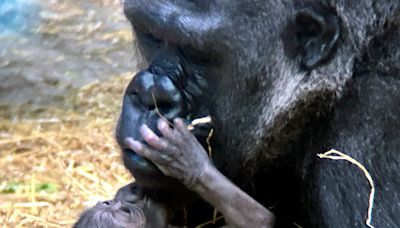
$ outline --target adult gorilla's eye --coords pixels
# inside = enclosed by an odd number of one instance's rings
[[[185,46],[183,47],[178,47],[178,49],[181,55],[187,60],[195,64],[199,64],[201,65],[210,63],[211,58],[210,57],[208,54],[204,53],[193,48],[189,46]]]

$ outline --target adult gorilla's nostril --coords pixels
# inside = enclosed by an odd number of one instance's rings
[[[138,97],[143,105],[150,111],[157,109],[158,112],[163,115],[167,118],[173,118],[178,116],[182,113],[184,109],[183,104],[182,97],[180,92],[173,82],[168,76],[164,75],[160,75],[154,74],[146,70],[138,73],[133,80],[131,89],[130,93]]]
[[[182,97],[180,92],[169,77],[167,76],[160,76],[155,82],[153,93],[155,94],[153,94],[156,99],[157,104],[156,104],[158,108],[161,108],[160,112],[161,111],[171,111],[168,109],[182,108],[183,100],[182,102]]]
[[[155,77],[155,75],[147,71],[141,71],[134,77],[133,82],[132,89],[131,93],[139,96],[140,99],[143,105],[148,106],[153,106],[154,104],[152,93],[154,89]]]

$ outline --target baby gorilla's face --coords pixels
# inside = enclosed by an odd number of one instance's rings
[[[95,207],[89,209],[83,213],[78,221],[74,226],[76,228],[100,228],[104,227],[131,228],[167,227],[166,209],[165,207],[143,196],[141,189],[132,183],[119,190],[113,200],[101,202],[97,203]]]
[[[145,228],[146,219],[141,204],[133,205],[126,205],[116,200],[109,200],[111,201],[100,202],[94,207],[84,212],[77,223],[75,225],[76,228],[85,227],[91,228],[100,227],[116,227],[121,228],[125,227],[138,228]]]

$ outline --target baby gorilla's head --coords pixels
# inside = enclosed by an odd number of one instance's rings
[[[136,228],[145,228],[146,219],[144,213],[142,209],[139,205],[124,205],[120,201],[114,200],[110,201],[100,202],[94,207],[84,212],[74,227],[78,228],[85,227],[89,228],[110,227],[125,228],[129,227]]]
[[[109,201],[99,202],[92,208],[84,212],[74,226],[74,228],[107,228],[111,227],[122,228],[139,228],[162,227],[167,227],[166,209],[161,205],[144,197],[141,190],[134,184],[129,184],[129,185],[122,187],[117,193],[114,199]]]

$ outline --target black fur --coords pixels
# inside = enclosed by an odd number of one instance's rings
[[[127,89],[117,131],[117,139],[124,152],[124,162],[140,184],[151,189],[185,189],[176,180],[163,176],[153,164],[127,149],[123,142],[126,137],[140,138],[137,127],[145,122],[153,129],[160,112],[169,119],[179,116],[189,120],[210,114],[215,132],[212,141],[213,154],[212,159],[217,168],[259,202],[273,211],[277,217],[277,227],[289,227],[296,223],[304,227],[364,227],[370,188],[362,172],[353,165],[344,161],[321,160],[315,155],[334,148],[346,153],[365,165],[375,181],[377,189],[372,223],[378,227],[400,227],[400,175],[399,134],[400,120],[400,4],[397,0],[375,1],[371,0],[355,1],[348,0],[314,1],[285,0],[281,1],[249,0],[224,1],[144,0],[125,0],[125,12],[136,34],[139,55],[143,58],[142,67],[148,68],[138,74]],[[169,197],[184,204],[192,198],[172,193]],[[196,135],[204,141],[205,133]]]

